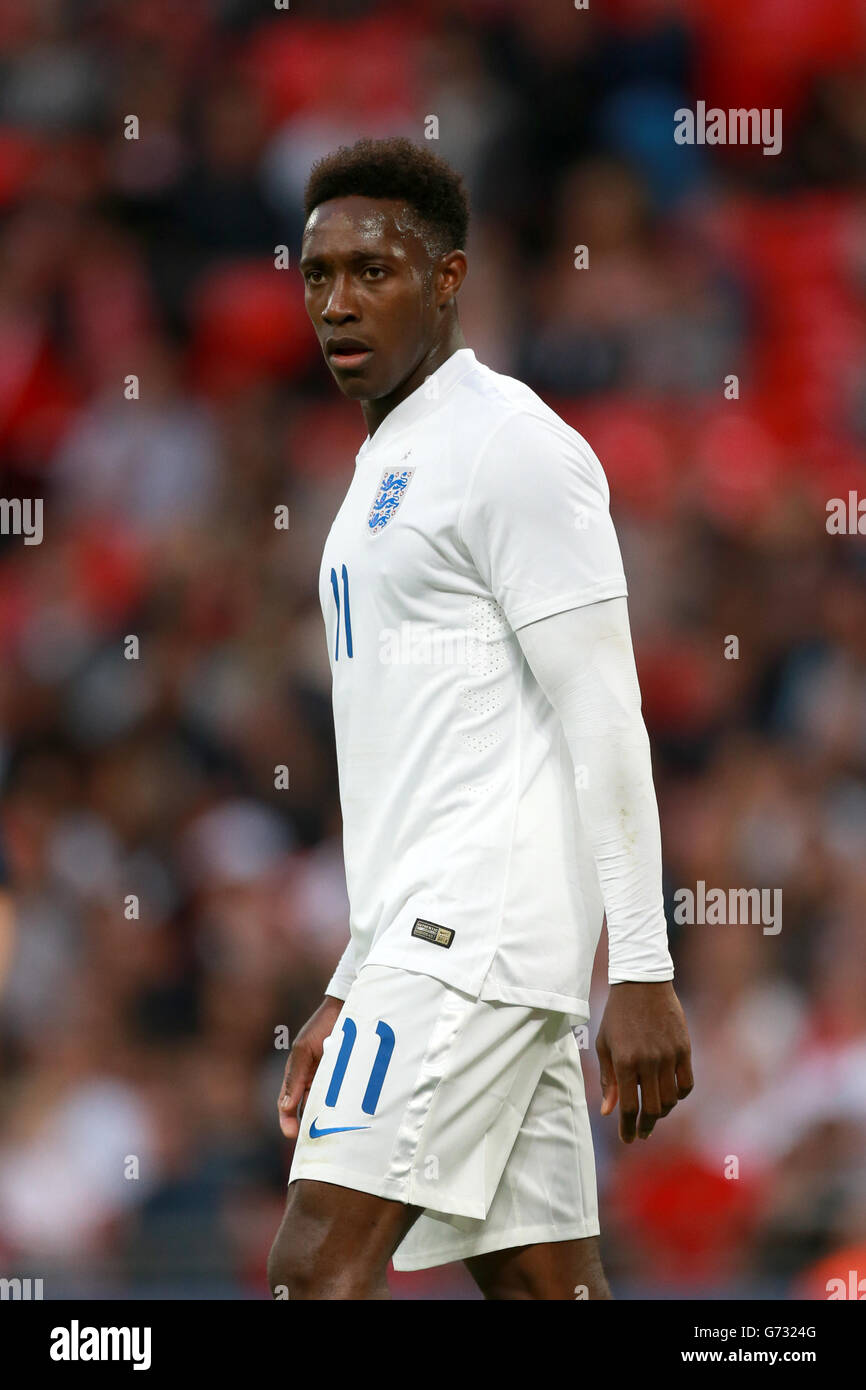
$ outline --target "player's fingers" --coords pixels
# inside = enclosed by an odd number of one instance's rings
[[[600,1040],[595,1044],[600,1066],[600,1080],[603,1098],[600,1115],[605,1116],[611,1113],[616,1107],[618,1095],[615,1072],[613,1066],[610,1052],[605,1044]]]
[[[619,1097],[617,1084],[615,1080],[602,1083],[603,1095],[601,1110],[601,1115],[606,1116],[610,1114],[615,1110]]]
[[[297,1112],[297,1100],[290,1096],[283,1098],[278,1112],[280,1129],[284,1137],[288,1139],[296,1138],[299,1131],[299,1122],[300,1118]]]
[[[658,1064],[650,1062],[642,1064],[640,1072],[641,1107],[637,1127],[637,1136],[645,1139],[651,1134],[655,1124],[662,1114],[662,1107],[659,1084]]]
[[[630,1144],[635,1138],[638,1110],[638,1081],[636,1068],[629,1064],[617,1066],[616,1076],[619,1095],[620,1115],[619,1135],[622,1141]]]
[[[278,1103],[278,1112],[281,1131],[286,1138],[293,1138],[297,1136],[299,1125],[297,1113],[298,1105],[309,1086],[308,1069],[303,1052],[297,1049],[292,1049]]]
[[[282,1111],[292,1087],[292,1081],[295,1074],[295,1069],[293,1059],[293,1053],[290,1053],[285,1066],[284,1075],[278,1098],[278,1109]]]
[[[293,1050],[290,1050],[285,1065],[282,1083],[279,1095],[278,1104],[282,1102],[282,1098],[286,1094],[293,1068]]]
[[[301,1121],[305,1110],[311,1087],[309,1081],[308,1081],[304,1089],[303,1094],[298,1104],[297,1111],[298,1120]]]
[[[664,1118],[677,1105],[678,1093],[675,1067],[673,1059],[669,1058],[662,1063],[659,1070],[659,1091],[661,1103],[661,1113]]]
[[[692,1070],[690,1050],[677,1057],[676,1075],[678,1098],[683,1099],[690,1093],[694,1086],[694,1079]]]

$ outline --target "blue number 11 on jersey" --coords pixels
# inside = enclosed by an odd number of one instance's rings
[[[344,562],[342,566],[343,596],[343,608],[345,628],[346,654],[349,658],[353,658],[353,649],[351,625],[347,568]],[[330,578],[335,600],[337,615],[337,620],[335,650],[335,660],[339,659],[340,617],[340,597],[336,570],[332,567],[330,571]]]

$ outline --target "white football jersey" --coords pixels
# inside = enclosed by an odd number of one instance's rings
[[[351,939],[345,959],[426,973],[477,997],[558,1010],[586,1020],[591,970],[604,915],[598,877],[579,819],[572,761],[558,717],[529,670],[515,630],[554,613],[628,594],[603,469],[589,445],[526,385],[483,366],[466,347],[457,351],[387,416],[356,456],[354,476],[324,545],[319,588],[330,659]]]

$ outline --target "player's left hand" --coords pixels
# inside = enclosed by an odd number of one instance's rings
[[[603,1099],[601,1114],[607,1116],[620,1104],[619,1134],[622,1142],[631,1143],[637,1135],[642,1138],[649,1137],[657,1120],[667,1115],[693,1088],[690,1039],[684,1014],[671,982],[624,982],[612,985],[596,1043],[596,1050],[600,1064]]]

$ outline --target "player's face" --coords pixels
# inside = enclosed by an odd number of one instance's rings
[[[344,395],[356,400],[377,399],[394,392],[429,351],[439,324],[435,291],[434,259],[418,231],[407,223],[405,207],[396,200],[351,196],[322,203],[312,212],[304,231],[300,268],[304,278],[306,306],[329,367]]]

